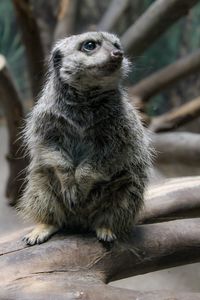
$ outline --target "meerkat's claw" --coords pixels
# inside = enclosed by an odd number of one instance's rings
[[[58,227],[52,225],[44,224],[39,224],[36,228],[25,236],[24,236],[22,240],[28,245],[31,246],[36,244],[40,244],[43,243],[49,239],[54,233],[58,231]]]
[[[112,242],[117,239],[116,235],[113,233],[111,229],[102,227],[103,228],[97,228],[96,231],[97,238],[102,241],[111,242]]]

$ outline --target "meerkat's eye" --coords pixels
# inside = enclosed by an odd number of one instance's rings
[[[121,50],[121,46],[116,42],[114,43],[114,47],[118,49],[119,50]]]
[[[97,42],[90,40],[92,41],[86,41],[82,44],[81,49],[81,51],[89,52],[94,50],[95,48],[96,50],[97,44],[98,46]]]

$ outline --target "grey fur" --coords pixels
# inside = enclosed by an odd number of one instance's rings
[[[20,207],[25,217],[32,218],[35,222],[54,225],[59,228],[65,226],[69,227],[78,226],[96,231],[98,238],[109,241],[117,237],[124,237],[133,226],[135,217],[143,203],[143,195],[147,179],[148,168],[151,162],[148,141],[136,111],[130,103],[124,90],[121,85],[121,79],[127,74],[129,67],[128,59],[124,58],[113,62],[110,56],[116,45],[121,48],[119,39],[115,35],[99,32],[91,32],[70,37],[58,42],[52,51],[49,64],[49,70],[43,92],[28,119],[25,130],[25,138],[31,161],[27,177],[28,182],[21,201]],[[79,51],[84,40],[94,40],[98,42],[98,48],[92,54]]]

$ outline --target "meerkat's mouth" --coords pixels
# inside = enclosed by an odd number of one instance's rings
[[[62,67],[61,74],[61,76],[70,76],[71,78],[78,79],[77,75],[78,76],[82,76],[86,75],[87,77],[87,73],[91,75],[90,76],[100,77],[109,76],[120,70],[121,66],[121,61],[110,61],[99,64],[96,64],[88,66],[77,66],[76,70],[72,70],[66,67]]]
[[[121,62],[106,62],[108,63],[101,64],[97,64],[89,67],[88,69],[92,70],[103,71],[114,72],[118,70],[118,68],[119,70],[121,66]]]

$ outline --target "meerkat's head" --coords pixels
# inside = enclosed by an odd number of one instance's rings
[[[52,50],[51,63],[55,73],[63,83],[65,83],[74,87],[83,88],[89,88],[93,86],[108,86],[112,87],[117,85],[120,79],[124,77],[128,73],[129,67],[129,62],[124,56],[123,50],[120,41],[116,35],[104,32],[88,32],[82,34],[69,37],[59,41]]]

